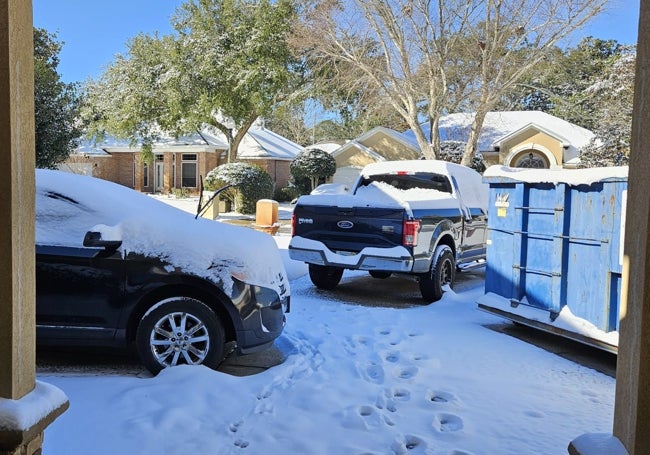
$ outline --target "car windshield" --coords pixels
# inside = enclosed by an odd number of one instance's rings
[[[452,194],[452,188],[448,178],[443,175],[432,173],[406,173],[404,174],[377,174],[366,177],[361,181],[361,186],[366,186],[373,182],[381,182],[386,183],[400,190],[406,190],[418,188],[421,189],[431,189]]]

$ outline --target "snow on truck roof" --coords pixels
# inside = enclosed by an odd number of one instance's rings
[[[434,173],[454,177],[459,187],[460,196],[455,189],[452,195],[440,191],[414,188],[407,190],[400,190],[382,182],[374,182],[369,185],[357,188],[355,194],[346,193],[341,191],[339,186],[328,186],[314,192],[310,195],[303,195],[298,199],[298,204],[346,207],[362,206],[371,207],[402,207],[412,216],[412,210],[427,208],[431,206],[431,201],[436,200],[435,206],[448,208],[459,207],[456,199],[461,198],[466,205],[480,207],[487,211],[488,193],[488,186],[483,183],[481,175],[477,172],[467,167],[439,160],[405,160],[403,161],[389,161],[374,163],[365,166],[361,172],[362,177],[384,174],[388,174],[424,172]]]
[[[405,160],[403,161],[389,161],[373,163],[364,167],[361,173],[364,177],[380,174],[392,174],[400,172],[431,172],[450,176],[454,178],[459,186],[460,196],[465,204],[469,206],[476,206],[487,209],[488,193],[488,187],[483,183],[481,175],[473,169],[462,165],[440,160]]]

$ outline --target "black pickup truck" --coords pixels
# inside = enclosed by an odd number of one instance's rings
[[[333,289],[338,285],[344,269],[368,271],[375,278],[386,278],[394,273],[408,274],[417,278],[422,296],[428,303],[441,299],[445,286],[453,286],[456,270],[484,265],[486,251],[488,190],[480,175],[470,168],[443,161],[429,160],[383,162],[371,164],[363,169],[353,188],[349,191],[338,185],[331,184],[318,187],[311,195],[300,196],[294,209],[292,223],[292,237],[289,247],[290,258],[308,263],[310,279],[318,288]]]

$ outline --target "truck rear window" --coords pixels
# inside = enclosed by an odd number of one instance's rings
[[[360,186],[366,186],[373,182],[381,182],[386,183],[400,190],[406,190],[418,188],[421,189],[431,189],[452,194],[452,189],[451,184],[448,178],[443,175],[432,173],[415,173],[411,174],[378,174],[369,176],[363,179]]]

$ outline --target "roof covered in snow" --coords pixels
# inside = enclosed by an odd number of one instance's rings
[[[492,151],[494,146],[513,134],[528,127],[534,127],[576,148],[580,148],[587,144],[594,136],[592,132],[570,122],[540,111],[507,111],[505,112],[489,112],[486,116],[478,142],[478,151]],[[441,117],[439,128],[441,141],[459,141],[466,142],[469,136],[470,129],[475,113],[455,113]],[[402,134],[413,143],[416,143],[415,135],[411,129]],[[425,134],[430,138],[430,130],[428,122],[423,122],[421,126]]]
[[[297,154],[303,147],[263,127],[252,126],[249,130],[240,144],[237,156],[241,159],[260,159],[293,160]],[[205,151],[228,150],[228,143],[224,136],[218,131],[212,128],[207,128],[194,134],[176,138],[170,137],[162,138],[154,143],[154,153],[161,151],[169,151],[170,147],[182,149],[184,147],[206,147]],[[111,136],[107,136],[99,142],[88,140],[83,141],[75,151],[75,153],[95,156],[115,153],[136,151],[140,146],[140,142],[133,146],[128,139],[121,139]]]
[[[262,127],[260,128],[251,128],[245,136],[239,146],[238,153],[238,158],[243,159],[260,159],[293,160],[296,156],[304,147],[268,129]]]

